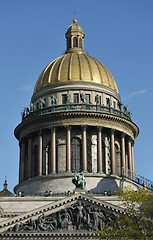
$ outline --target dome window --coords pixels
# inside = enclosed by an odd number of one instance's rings
[[[62,97],[62,104],[66,104],[66,94],[63,94]]]
[[[78,47],[77,40],[77,38],[75,36],[73,39],[73,47]]]
[[[69,38],[68,41],[68,48],[71,48],[71,38]]]
[[[74,93],[73,96],[73,103],[79,103],[79,94],[78,93]]]
[[[82,40],[83,39],[79,38],[79,48],[82,48]]]

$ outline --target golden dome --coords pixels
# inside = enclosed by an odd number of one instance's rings
[[[65,54],[51,62],[42,72],[35,86],[34,93],[43,88],[50,85],[67,82],[79,82],[77,81],[83,82],[96,83],[105,86],[114,90],[118,93],[118,90],[115,82],[111,74],[107,68],[96,59],[87,55],[84,50],[84,39],[85,35],[81,27],[77,24],[77,20],[75,18],[72,25],[70,25],[65,35],[67,40],[67,49]]]
[[[38,80],[35,86],[34,93],[43,88],[50,85],[59,83],[70,82],[76,82],[80,81],[81,82],[85,82],[101,84],[116,91],[118,94],[118,90],[115,82],[109,70],[102,64],[99,61],[83,52],[75,52],[77,53],[72,52],[74,53],[69,53],[65,54],[51,62],[42,72],[38,79]]]

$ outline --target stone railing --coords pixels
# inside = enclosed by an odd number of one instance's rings
[[[122,168],[122,176],[127,178],[135,182],[140,185],[140,186],[145,187],[150,190],[153,191],[153,181],[150,180],[144,177],[137,174],[136,173],[129,170],[125,168]]]
[[[82,104],[76,103],[68,103],[70,104],[54,105],[48,107],[44,107],[40,109],[31,111],[27,108],[24,109],[22,116],[22,120],[24,120],[39,116],[49,114],[65,112],[76,112],[80,111],[85,112],[90,112],[105,113],[117,116],[122,117],[126,119],[131,120],[131,113],[126,110],[120,110],[115,108],[109,107],[102,105],[98,105],[83,103]]]

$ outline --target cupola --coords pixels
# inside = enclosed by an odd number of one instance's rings
[[[85,33],[83,31],[81,26],[77,24],[77,20],[75,18],[73,21],[73,24],[69,26],[67,31],[65,35],[67,40],[67,49],[65,53],[72,52],[76,52],[81,51],[79,52],[84,52],[84,41]]]

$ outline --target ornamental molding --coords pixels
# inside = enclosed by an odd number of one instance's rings
[[[27,126],[35,126],[38,122],[41,123],[43,129],[43,127],[45,128],[50,127],[51,123],[54,127],[60,126],[60,124],[61,122],[63,126],[63,122],[62,121],[66,119],[77,118],[89,118],[89,122],[91,118],[92,119],[100,119],[105,120],[109,122],[115,122],[123,125],[130,129],[133,133],[135,139],[137,137],[139,133],[139,129],[138,128],[133,122],[121,117],[106,113],[80,112],[74,111],[76,112],[68,112],[56,113],[56,112],[51,114],[38,116],[34,118],[26,120],[21,123],[17,126],[15,130],[15,134],[16,138],[19,138],[19,132],[26,130]],[[49,124],[46,124],[46,121],[49,121]],[[73,125],[73,121],[71,125],[72,127]],[[43,123],[45,123],[45,126],[43,126]],[[37,130],[36,127],[35,128],[35,130]],[[80,125],[79,122],[78,125]],[[40,127],[41,126],[37,127],[40,128]]]

